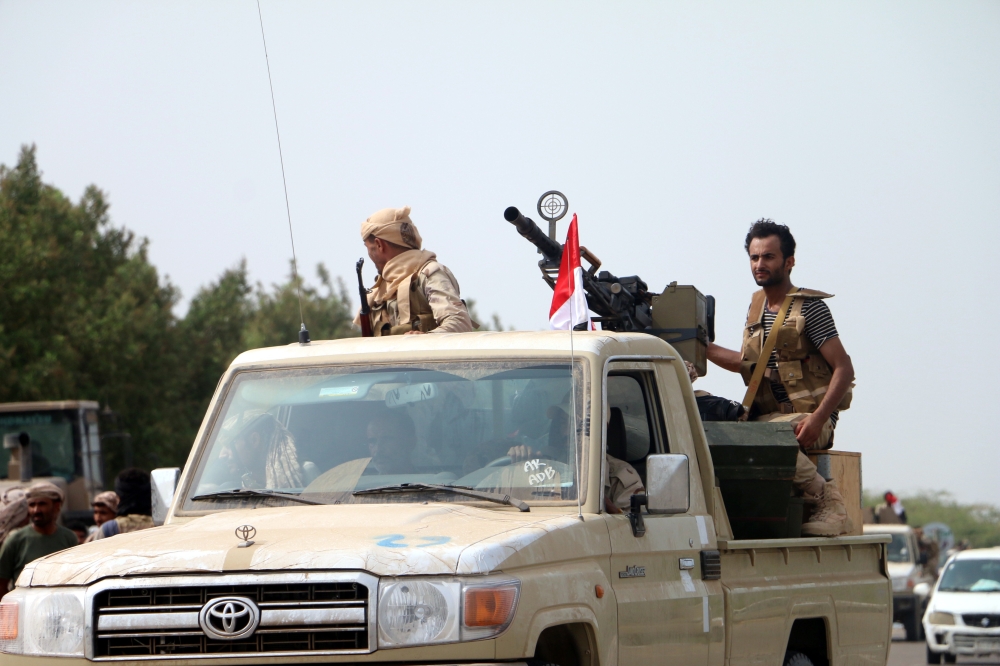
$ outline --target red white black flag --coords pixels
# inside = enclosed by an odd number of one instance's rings
[[[592,329],[583,283],[581,260],[577,224],[577,217],[575,213],[568,229],[566,241],[563,250],[560,268],[554,291],[550,312],[550,328],[560,330],[569,330],[582,323],[588,323],[588,329]]]

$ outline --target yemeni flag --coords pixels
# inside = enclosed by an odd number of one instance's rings
[[[566,241],[563,250],[560,268],[554,291],[550,312],[550,328],[557,330],[569,330],[580,324],[587,323],[588,329],[592,329],[583,283],[583,275],[577,226],[577,215],[574,214],[568,229]]]

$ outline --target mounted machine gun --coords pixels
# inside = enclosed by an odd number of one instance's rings
[[[600,323],[603,330],[626,332],[640,332],[658,336],[675,347],[684,359],[694,364],[701,377],[707,372],[707,344],[714,339],[715,298],[701,294],[696,288],[671,282],[662,293],[651,293],[645,281],[638,276],[619,277],[607,271],[599,271],[602,262],[585,247],[581,247],[581,256],[590,266],[583,271],[583,282],[590,310],[597,314],[592,321]],[[543,258],[538,262],[544,281],[554,288],[564,247],[555,239],[555,221],[563,216],[568,207],[565,197],[557,192],[548,192],[539,200],[538,213],[550,222],[550,232],[547,236],[534,222],[512,206],[504,210],[504,218],[516,227],[522,236],[537,247]],[[563,212],[555,218],[550,201],[554,196],[562,199],[555,206]]]

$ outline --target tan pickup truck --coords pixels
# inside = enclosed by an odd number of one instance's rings
[[[483,332],[332,341],[250,351],[238,357],[220,383],[174,493],[170,472],[157,472],[158,491],[173,496],[163,527],[125,534],[46,557],[28,566],[0,605],[0,648],[3,666],[72,666],[89,662],[196,664],[324,663],[637,665],[642,664],[885,664],[890,641],[892,594],[885,561],[886,536],[734,540],[687,372],[672,346],[647,334],[577,333],[572,350],[567,332]],[[632,465],[647,491],[633,496],[622,513],[605,503],[606,452]]]

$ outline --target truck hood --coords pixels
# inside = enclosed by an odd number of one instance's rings
[[[930,610],[958,614],[1000,614],[1000,592],[944,592],[938,591],[933,594]]]
[[[363,570],[376,575],[437,574],[484,574],[503,568],[568,557],[584,548],[593,553],[610,550],[607,528],[598,516],[586,516],[582,523],[576,514],[514,511],[445,503],[417,504],[394,503],[287,507],[225,511],[177,524],[120,535],[59,552],[28,565],[17,582],[23,586],[85,585],[103,578],[150,574],[308,570]],[[244,548],[234,531],[243,524],[254,527],[253,545]]]

